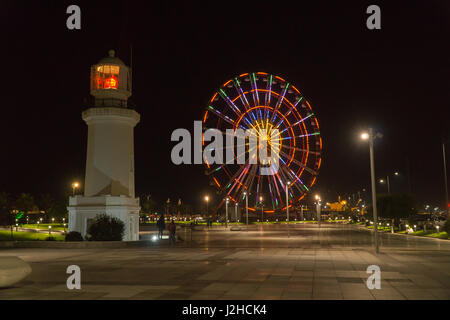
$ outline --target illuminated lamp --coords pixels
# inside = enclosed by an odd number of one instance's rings
[[[117,89],[118,87],[118,80],[116,76],[112,76],[106,79],[105,78],[104,89]]]

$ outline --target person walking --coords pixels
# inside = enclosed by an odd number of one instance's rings
[[[164,228],[165,230],[165,226],[164,215],[162,214],[158,220],[157,223],[158,231],[158,235],[159,239],[162,239]]]
[[[176,226],[173,219],[172,219],[171,223],[168,225],[169,235],[169,240],[171,244],[175,245],[176,241],[176,236],[175,238],[176,230]]]

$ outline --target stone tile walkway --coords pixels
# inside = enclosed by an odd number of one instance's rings
[[[372,247],[372,233],[349,226],[323,224],[320,230],[314,225],[297,225],[291,229],[291,237],[288,241],[282,226],[269,226],[264,230],[255,229],[248,232],[213,231],[196,233],[193,244],[183,243],[171,248],[167,245],[119,249],[4,249],[0,251],[0,256],[11,255],[19,256],[31,264],[33,271],[29,277],[12,288],[0,289],[0,299],[205,299],[293,299],[297,300],[332,299],[370,300],[375,299],[450,299],[450,247],[448,241],[429,239],[413,239],[385,234],[381,236],[381,253],[376,255]],[[74,263],[81,268],[81,290],[68,290],[66,286],[66,267]],[[366,268],[373,263],[381,268],[381,289],[369,290],[366,285]]]

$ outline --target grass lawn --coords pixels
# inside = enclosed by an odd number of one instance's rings
[[[448,239],[449,237],[447,233],[448,232],[441,232],[437,233],[432,231],[427,231],[426,233],[422,230],[415,232],[411,233],[411,234],[419,236],[423,236],[437,238],[444,239]]]
[[[52,228],[52,230],[64,231],[64,227],[63,224],[55,223],[46,224],[42,223],[44,224],[24,224],[20,227],[26,228],[37,229],[43,229],[48,230],[48,227],[51,226]],[[68,227],[66,223],[66,231]]]
[[[409,233],[409,235],[413,235],[420,236],[437,238],[442,239],[449,239],[449,234],[448,236],[447,232],[441,232],[437,233],[433,231],[429,231],[425,232],[422,230],[420,230],[415,232]],[[400,231],[395,233],[402,234],[406,234],[408,233],[404,230]]]
[[[390,227],[386,226],[378,226],[377,230],[378,229],[380,231],[391,231]],[[367,227],[369,229],[374,229],[374,226],[372,225]]]
[[[18,231],[20,232],[13,231],[14,240],[17,241],[32,241],[45,240],[49,237],[48,233],[23,232]],[[9,230],[0,230],[0,241],[10,241],[12,240],[11,235],[11,231]],[[55,239],[59,241],[63,241],[65,240],[65,236],[60,234],[52,233],[51,236],[55,238]]]

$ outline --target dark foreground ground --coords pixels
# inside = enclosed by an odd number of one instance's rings
[[[320,228],[314,224],[298,224],[290,226],[290,239],[285,225],[252,226],[249,231],[226,231],[216,228],[206,231],[193,231],[191,240],[190,230],[178,232],[184,240],[171,248],[165,240],[159,244],[136,248],[113,249],[0,249],[0,256],[18,256],[31,264],[33,271],[31,275],[12,288],[0,289],[0,299],[326,299],[450,299],[450,241],[389,234],[381,234],[381,252],[377,256],[374,252],[371,232],[356,226],[333,224],[323,224]],[[81,290],[68,290],[66,286],[66,267],[74,264],[81,268]],[[381,270],[381,289],[369,290],[366,285],[367,274],[366,270],[369,265],[378,265]],[[144,231],[143,238],[150,239],[152,234]]]

